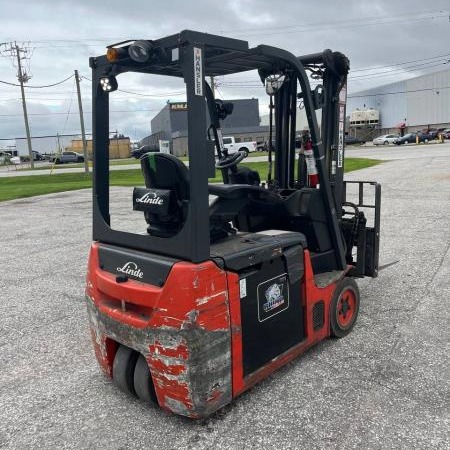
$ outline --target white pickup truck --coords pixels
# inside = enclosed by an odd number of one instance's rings
[[[228,154],[232,154],[238,151],[244,151],[247,155],[251,152],[257,151],[257,142],[236,142],[234,137],[226,136],[228,137],[223,137],[223,141],[224,147],[228,150]]]

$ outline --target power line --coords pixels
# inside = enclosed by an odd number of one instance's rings
[[[141,112],[151,112],[160,111],[160,109],[134,109],[132,110],[112,110],[108,112],[113,113],[120,113]],[[74,114],[78,114],[78,112],[48,112],[44,113],[31,113],[28,115],[33,116],[41,116],[60,115],[64,115],[68,114],[72,115]],[[0,114],[0,117],[12,117],[19,116],[22,114]],[[84,113],[88,114],[92,114],[92,111],[84,111]]]
[[[448,19],[448,11],[444,14],[442,14],[433,16],[417,18],[411,18],[409,19],[401,17],[394,19],[390,15],[391,20],[376,22],[364,22],[360,19],[355,23],[341,26],[337,25],[333,26],[326,25],[322,26],[312,26],[312,25],[300,27],[297,29],[290,30],[280,29],[280,31],[274,32],[265,32],[253,33],[249,32],[235,35],[236,36],[257,37],[255,36],[268,36],[280,34],[287,34],[309,32],[315,32],[328,30],[333,29],[331,30],[350,28],[354,28],[372,26],[376,25],[377,26],[396,23],[402,23],[409,22],[407,23],[443,18]],[[389,17],[383,17],[382,19],[386,19]]]
[[[285,30],[303,28],[312,28],[319,27],[323,25],[332,26],[339,24],[351,22],[352,25],[355,21],[355,19],[345,19],[343,20],[331,21],[310,23],[307,25],[298,26],[300,25],[289,25],[277,27],[264,27],[254,28],[249,31],[263,30],[265,31],[278,30]],[[447,9],[435,9],[433,10],[428,10],[417,12],[412,12],[408,13],[403,11],[393,12],[387,16],[373,16],[357,19],[359,23],[369,21],[381,20],[386,19],[390,19],[397,14],[404,18],[405,17],[412,16],[429,14],[444,13],[450,11]],[[241,29],[233,29],[221,30],[221,32],[238,32],[240,31],[245,32],[245,29],[239,28]]]
[[[420,15],[419,20],[427,20],[436,18],[447,17],[450,9],[442,9],[422,10],[418,12],[392,11],[391,14],[384,16],[372,16],[355,19],[349,19],[330,21],[315,22],[300,26],[297,24],[274,27],[256,27],[249,30],[240,28],[220,30],[219,33],[240,33],[242,35],[250,33],[254,31],[261,31],[263,35],[271,31],[289,32],[293,29],[295,33],[299,30],[304,31],[310,31],[319,27],[325,26],[328,28],[336,28],[340,23],[342,28],[367,25],[367,22],[374,22],[373,25],[380,25],[377,21],[390,20],[396,16],[403,21],[418,20],[413,17]],[[85,42],[116,42],[129,38],[119,37],[108,37],[94,38],[90,37],[74,39],[47,39],[35,40],[29,41],[35,44],[68,43],[67,47],[81,44],[86,46]]]
[[[372,70],[387,68],[395,66],[400,66],[418,62],[421,62],[434,59],[442,58],[450,56],[450,53],[445,53],[447,54],[438,55],[426,58],[422,58],[414,60],[406,61],[398,63],[392,63],[385,65],[369,67],[356,69],[352,69],[351,72],[352,73],[363,71],[367,71]]]
[[[73,74],[68,77],[58,82],[52,84],[39,86],[31,86],[27,85],[23,87],[27,88],[38,89],[51,87],[59,85],[67,81],[73,77],[74,76]],[[20,87],[20,84],[16,84],[0,80],[0,83],[17,87]]]
[[[412,90],[397,91],[393,92],[381,93],[374,94],[356,95],[350,95],[346,98],[357,98],[370,97],[374,97],[388,95],[392,95],[406,93],[412,93],[428,91],[437,91],[446,89],[450,89],[450,86],[444,86],[442,87],[428,88]]]

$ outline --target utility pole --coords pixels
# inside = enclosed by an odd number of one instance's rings
[[[20,52],[26,52],[26,50],[21,49],[16,43],[15,50],[17,58],[18,70],[18,79],[20,84],[21,90],[22,102],[24,118],[26,131],[28,150],[30,161],[30,165],[33,170],[34,168],[34,159],[33,155],[32,148],[28,118],[26,102],[25,98],[24,83],[28,81],[28,76],[24,73],[22,71]]]
[[[84,162],[85,172],[88,173],[89,171],[89,167],[87,151],[87,147],[85,131],[84,120],[82,105],[80,89],[80,80],[78,70],[75,70],[75,78],[77,90],[78,101],[80,120],[81,131],[82,137],[83,152],[84,156]]]
[[[8,57],[12,60],[13,66],[17,63],[17,77],[20,84],[23,110],[26,131],[28,152],[31,168],[34,168],[34,162],[30,132],[28,118],[24,87],[24,83],[27,83],[31,77],[22,67],[22,60],[30,59],[30,57],[21,56],[21,53],[25,54],[29,52],[30,50],[28,46],[23,43],[21,47],[15,42],[4,42],[0,44],[0,56],[4,57]]]

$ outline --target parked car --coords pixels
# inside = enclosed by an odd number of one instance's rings
[[[424,135],[426,140],[431,140],[437,138],[437,137],[439,130],[435,128],[425,128],[421,130],[418,134]]]
[[[10,162],[13,164],[21,164],[21,162],[22,162],[20,157],[19,156],[15,156],[10,158]]]
[[[345,145],[363,145],[367,142],[366,141],[350,135],[345,135],[344,139]]]
[[[159,152],[159,146],[157,145],[144,145],[140,147],[132,150],[130,154],[131,154],[131,156],[137,159],[140,159],[145,153],[152,152]]]
[[[447,129],[442,130],[441,135],[442,133],[443,138],[448,139],[450,139],[450,128],[445,128]]]
[[[394,144],[399,137],[398,135],[392,134],[386,134],[388,135],[383,135],[373,139],[373,144],[376,145],[385,145]]]
[[[42,161],[44,160],[44,156],[40,153],[36,151],[33,151],[33,157],[34,161]]]
[[[419,142],[424,142],[426,143],[437,138],[437,130],[433,130],[429,131],[420,131],[416,134],[419,138]]]
[[[394,144],[399,145],[411,143],[416,143],[416,133],[408,133],[403,136],[404,137],[399,137]]]
[[[55,164],[72,163],[77,163],[84,162],[84,155],[79,153],[70,151],[65,151],[67,152],[63,152],[52,159]]]

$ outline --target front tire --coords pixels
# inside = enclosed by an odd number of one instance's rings
[[[332,337],[341,338],[349,334],[352,330],[357,318],[359,310],[360,298],[359,289],[355,281],[352,278],[346,277],[337,284],[331,301],[330,308],[330,333]]]
[[[388,141],[384,141],[384,145],[389,145],[389,142]]]

